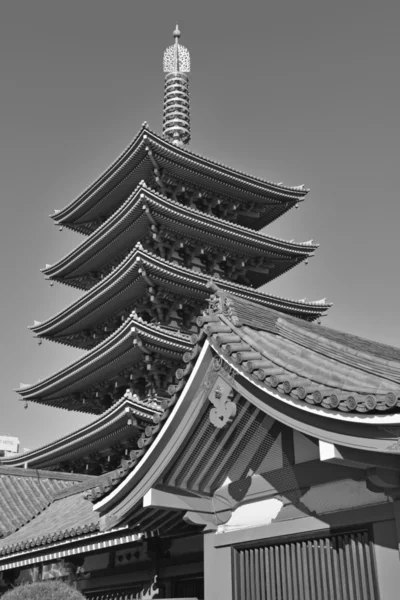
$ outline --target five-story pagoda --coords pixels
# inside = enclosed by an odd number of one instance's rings
[[[174,30],[175,43],[165,50],[163,63],[165,76],[163,135],[159,136],[144,124],[131,144],[105,173],[75,200],[52,216],[56,223],[83,234],[84,240],[66,256],[43,270],[46,278],[83,290],[82,296],[58,314],[32,327],[35,336],[87,350],[84,356],[61,371],[34,385],[22,386],[19,392],[24,401],[32,401],[67,409],[96,414],[109,410],[124,396],[134,417],[134,426],[119,432],[119,437],[96,454],[93,450],[72,453],[71,458],[57,456],[46,464],[48,468],[97,474],[115,468],[123,458],[145,450],[146,442],[165,418],[176,394],[175,373],[182,377],[195,357],[193,342],[198,331],[196,319],[206,305],[213,286],[230,294],[308,321],[316,320],[329,307],[324,301],[308,302],[291,300],[262,293],[259,288],[311,256],[317,247],[312,242],[296,243],[273,238],[260,230],[303,200],[307,192],[303,187],[287,187],[267,182],[224,166],[194,153],[187,148],[190,138],[189,86],[190,57],[188,50],[179,43],[180,31]]]

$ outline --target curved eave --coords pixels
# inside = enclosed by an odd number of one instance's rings
[[[103,514],[122,501],[124,505],[120,510],[124,513],[141,500],[146,492],[153,486],[165,469],[169,468],[172,459],[183,446],[196,422],[204,410],[204,406],[207,401],[207,386],[203,385],[203,380],[209,371],[212,355],[209,345],[205,343],[186,384],[178,400],[170,413],[162,429],[143,457],[119,484],[99,502],[94,505],[94,510]],[[108,528],[108,523],[104,528]]]
[[[389,361],[373,352],[374,343],[364,340],[364,350],[360,350],[359,339],[352,340],[352,336],[342,334],[342,341],[334,340],[327,329],[285,317],[267,309],[258,309],[258,316],[254,318],[256,307],[249,304],[240,306],[238,302],[219,293],[218,317],[214,312],[200,318],[206,323],[203,329],[216,352],[239,373],[254,385],[295,405],[330,416],[335,413],[343,413],[367,419],[374,413],[400,412],[400,360]],[[230,331],[232,340],[221,333],[224,329]],[[254,326],[256,322],[261,322],[261,328]]]
[[[154,486],[162,480],[180,454],[191,434],[196,428],[205,409],[211,406],[207,397],[218,376],[224,378],[241,396],[262,412],[297,431],[326,442],[365,451],[367,464],[369,455],[375,452],[400,454],[400,448],[393,450],[390,446],[396,446],[398,426],[400,422],[400,414],[351,415],[339,412],[334,413],[306,404],[302,405],[286,398],[278,389],[262,389],[238,371],[237,365],[223,357],[222,364],[218,365],[215,352],[218,358],[218,349],[213,350],[207,339],[190,375],[163,428],[145,454],[135,466],[120,482],[105,493],[94,505],[94,510],[101,513],[100,527],[104,530],[126,521],[133,506]],[[234,426],[235,416],[232,423],[226,427]],[[223,368],[224,362],[228,369]]]
[[[143,126],[133,141],[114,163],[84,192],[74,201],[51,216],[58,223],[79,229],[79,225],[111,213],[132,191],[143,177],[143,169],[140,165],[146,156],[146,147],[150,147],[155,153],[175,166],[176,174],[183,172],[190,173],[189,179],[197,178],[199,185],[202,181],[211,189],[215,189],[221,193],[224,191],[232,197],[252,197],[260,202],[270,202],[281,214],[303,199],[309,190],[281,186],[234,170],[196,154],[186,149],[177,147]],[[124,182],[123,191],[117,187]],[[152,168],[144,170],[151,172]]]
[[[152,280],[172,291],[182,290],[182,295],[205,300],[209,295],[208,284],[210,280],[208,276],[172,263],[147,252],[138,244],[128,256],[123,260],[118,268],[113,271],[79,299],[64,310],[47,321],[30,328],[36,336],[55,339],[57,335],[62,343],[62,336],[71,335],[101,323],[126,305],[128,301],[132,302],[147,292],[148,282]],[[328,309],[331,305],[320,302],[295,301],[266,294],[245,286],[218,279],[218,285],[221,289],[238,296],[271,308],[311,321],[316,319]]]
[[[20,388],[17,392],[21,395],[22,399],[28,401],[43,402],[55,406],[62,406],[62,400],[72,395],[88,389],[117,375],[122,369],[130,367],[141,359],[144,354],[140,344],[133,344],[137,335],[142,342],[155,346],[161,354],[178,360],[185,351],[191,350],[192,344],[188,336],[179,335],[169,331],[165,331],[158,327],[145,324],[141,320],[130,318],[115,332],[88,353],[59,372],[36,384]],[[84,405],[78,408],[84,412],[91,412]]]
[[[144,403],[139,403],[124,397],[90,424],[39,448],[14,457],[5,458],[0,462],[5,466],[22,467],[27,465],[31,468],[41,468],[41,465],[48,465],[57,460],[64,460],[73,453],[83,453],[84,449],[97,443],[105,438],[115,434],[121,429],[126,430],[128,419],[133,415],[152,424],[154,414],[159,413]]]
[[[78,277],[98,269],[109,260],[109,256],[115,256],[144,238],[151,225],[150,219],[154,219],[160,226],[164,225],[171,230],[207,244],[215,245],[216,235],[222,247],[254,256],[269,256],[273,259],[286,261],[290,263],[284,270],[310,256],[319,246],[311,243],[295,243],[275,238],[256,232],[249,228],[241,226],[183,205],[151,190],[142,181],[128,200],[97,229],[76,248],[57,263],[43,270],[46,277],[61,280],[65,283],[69,283],[68,278]]]

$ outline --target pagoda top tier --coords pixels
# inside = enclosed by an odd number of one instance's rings
[[[225,166],[172,143],[150,130],[145,122],[134,140],[113,164],[84,192],[62,210],[58,210],[51,216],[59,225],[63,225],[85,234],[89,234],[100,226],[129,196],[143,179],[152,188],[174,199],[178,196],[183,203],[185,195],[194,198],[195,206],[201,210],[207,210],[213,204],[213,211],[217,217],[219,208],[224,211],[224,218],[253,229],[259,230],[280,216],[303,200],[308,191],[304,186],[291,187],[272,183]]]

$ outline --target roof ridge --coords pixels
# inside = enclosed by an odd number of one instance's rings
[[[78,483],[93,478],[93,476],[91,475],[72,473],[60,472],[42,469],[9,466],[4,464],[0,464],[0,476],[3,475],[41,479],[54,479],[68,481],[77,481]]]

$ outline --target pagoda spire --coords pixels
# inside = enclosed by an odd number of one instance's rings
[[[175,43],[167,48],[164,53],[163,62],[163,68],[165,75],[164,97],[163,120],[163,133],[165,137],[175,145],[180,146],[187,144],[190,140],[190,113],[188,72],[190,72],[190,55],[187,49],[178,42],[181,34],[177,24],[174,32],[173,32]]]

